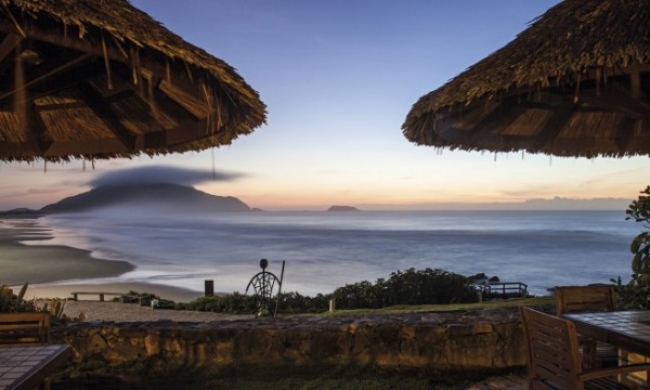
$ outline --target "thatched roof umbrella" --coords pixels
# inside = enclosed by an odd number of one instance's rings
[[[406,138],[418,144],[472,150],[506,152],[519,150],[563,156],[605,156],[650,155],[650,0],[564,0],[536,20],[512,42],[469,68],[440,88],[420,98],[410,111],[402,127]]]
[[[125,0],[0,0],[0,161],[44,159],[57,161],[78,158],[95,159],[199,150],[230,143],[240,135],[249,133],[265,122],[266,108],[255,91],[225,62],[186,42]]]

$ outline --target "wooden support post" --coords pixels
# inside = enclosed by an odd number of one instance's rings
[[[206,298],[208,296],[214,296],[214,281],[212,280],[205,280],[205,286],[204,288]]]

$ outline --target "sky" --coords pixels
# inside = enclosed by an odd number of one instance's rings
[[[409,110],[419,97],[432,91],[511,40],[559,0],[327,0],[189,0],[131,0],[133,4],[188,41],[230,64],[260,95],[268,110],[267,124],[225,146],[204,152],[118,160],[56,164],[0,163],[0,210],[21,207],[37,208],[90,189],[95,179],[109,172],[147,167],[180,169],[199,172],[217,171],[229,179],[196,181],[195,187],[211,194],[237,197],[250,206],[270,210],[323,210],[332,205],[350,205],[365,209],[434,209],[448,203],[487,203],[520,202],[533,198],[551,199],[556,197],[576,199],[607,198],[635,199],[649,183],[650,163],[647,157],[621,158],[563,158],[519,153],[503,154],[442,150],[412,144],[402,135],[401,126]]]

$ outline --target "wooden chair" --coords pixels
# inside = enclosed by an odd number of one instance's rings
[[[556,299],[556,305],[557,315],[560,316],[566,313],[581,312],[614,311],[616,308],[616,301],[615,286],[611,285],[594,285],[592,286],[561,286],[555,287],[554,291]],[[626,354],[619,354],[619,350],[615,346],[579,335],[579,342],[585,357],[583,363],[588,367],[608,367],[617,366],[621,357]]]
[[[528,381],[529,389],[542,390],[573,390],[596,389],[631,389],[617,379],[629,373],[643,371],[650,371],[650,364],[638,364],[591,370],[584,370],[575,327],[570,321],[525,307],[520,307],[520,312],[528,348]]]
[[[50,342],[50,314],[46,313],[32,312],[16,312],[14,313],[0,313],[0,345],[6,345],[30,343],[37,343],[46,344]]]
[[[554,289],[557,307],[557,315],[574,312],[605,311],[615,311],[615,286],[611,285],[595,285],[593,286],[559,286]]]

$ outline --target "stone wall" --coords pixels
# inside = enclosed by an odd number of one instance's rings
[[[525,344],[517,310],[488,310],[458,313],[412,313],[396,315],[373,315],[361,317],[294,317],[274,320],[270,318],[241,321],[226,321],[203,323],[186,323],[166,321],[142,323],[78,323],[55,326],[52,331],[53,341],[72,345],[76,362],[97,359],[112,367],[132,366],[136,363],[171,369],[192,365],[212,366],[247,365],[332,365],[351,364],[386,368],[447,370],[494,369],[525,365]]]

